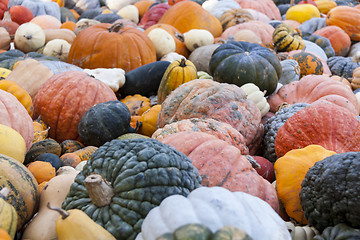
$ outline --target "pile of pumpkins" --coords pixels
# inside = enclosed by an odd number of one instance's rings
[[[141,240],[184,239],[258,239],[291,240],[360,239],[360,152],[360,4],[354,0],[144,0],[0,0],[0,239],[12,240],[131,239]]]

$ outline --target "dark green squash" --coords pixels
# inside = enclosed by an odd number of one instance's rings
[[[90,108],[86,112],[81,119],[78,126],[78,132],[81,139],[86,145],[94,146],[98,147],[102,145],[106,142],[110,141],[124,134],[129,132],[130,126],[131,117],[129,109],[123,102],[116,100],[114,101],[109,101],[97,104]]]
[[[319,46],[323,49],[325,53],[328,58],[335,56],[335,51],[332,46],[331,43],[328,38],[323,37],[319,35],[313,34],[310,35],[303,38],[304,39],[313,42]]]
[[[204,224],[195,223],[193,224],[187,224],[182,226],[178,228],[172,233],[168,233],[164,234],[155,240],[251,240],[252,238],[246,233],[242,230],[236,227],[232,226],[225,226],[219,229],[213,234],[210,229]]]
[[[62,150],[60,144],[56,141],[55,140],[50,138],[46,138],[46,139],[36,142],[31,146],[29,150],[26,154],[25,156],[24,165],[26,165],[34,161],[36,161],[39,156],[44,153],[52,153],[58,155],[56,156],[60,156]]]
[[[65,21],[70,21],[77,22],[77,20],[76,20],[74,15],[70,10],[69,8],[64,7],[60,7],[60,19],[62,23],[67,22]]]
[[[326,26],[326,18],[322,18],[318,17],[320,18],[312,18],[302,23],[297,29],[301,31],[302,36],[308,36],[310,35],[319,29],[320,29]]]
[[[327,61],[327,64],[330,69],[330,70],[333,75],[337,75],[348,79],[351,79],[353,74],[354,69],[360,66],[359,62],[354,61],[353,57],[333,56],[334,57],[330,57]]]
[[[210,60],[209,66],[211,75],[213,76],[214,80],[223,83],[228,83],[237,85],[239,87],[247,83],[253,83],[259,87],[261,91],[266,91],[266,95],[269,95],[274,92],[277,86],[279,78],[281,77],[282,71],[280,62],[276,55],[269,49],[261,46],[258,44],[241,41],[229,41],[215,49]]]
[[[116,139],[106,143],[100,147],[93,154],[76,178],[62,206],[65,210],[74,209],[81,209],[95,221],[110,232],[116,239],[134,239],[141,230],[141,226],[145,217],[152,208],[159,206],[162,200],[171,195],[178,194],[186,196],[193,190],[201,186],[201,179],[197,170],[193,165],[188,157],[168,145],[151,138],[120,140]],[[98,190],[90,185],[92,179],[100,179],[103,185],[102,190],[108,190],[104,197],[94,193]]]
[[[348,152],[344,153],[340,153],[327,157],[321,161],[315,163],[315,165],[309,169],[301,185],[301,189],[299,194],[301,205],[304,211],[304,215],[311,225],[321,232],[327,227],[336,225],[340,223],[344,223],[354,228],[360,228],[360,152]]]
[[[155,61],[157,62],[150,63],[139,67],[130,71],[125,74],[125,83],[118,91],[123,99],[124,98],[129,95],[139,94],[143,96],[149,97],[153,95],[156,95],[162,78],[167,68],[170,64],[170,61]]]
[[[315,240],[356,240],[360,239],[360,229],[356,229],[342,223],[339,223],[338,225],[332,226],[327,227],[321,234],[322,235],[317,235],[312,239]]]
[[[121,19],[123,18],[119,15],[115,13],[105,13],[101,14],[93,18],[95,20],[99,21],[103,23],[112,23],[119,19]]]

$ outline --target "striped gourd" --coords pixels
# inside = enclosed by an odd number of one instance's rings
[[[38,185],[35,178],[30,172],[23,164],[16,160],[12,158],[2,154],[0,154],[0,189],[6,187],[10,189],[10,191],[6,201],[12,205],[17,211],[18,217],[17,230],[21,229],[24,224],[29,221],[35,212],[38,205],[39,197],[39,190]]]
[[[10,204],[6,202],[7,197],[9,193],[9,188],[5,187],[0,190],[0,228],[1,228],[8,232],[12,240],[14,237],[16,232],[17,222],[17,213],[14,207]]]

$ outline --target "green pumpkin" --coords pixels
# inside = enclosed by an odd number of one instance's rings
[[[266,95],[269,95],[274,92],[277,86],[279,78],[281,77],[282,71],[280,62],[276,55],[269,49],[258,44],[241,41],[230,41],[216,48],[210,60],[209,66],[211,75],[212,75],[214,80],[221,83],[228,83],[237,85],[239,87],[247,83],[253,83],[259,87],[261,91],[266,91]]]
[[[214,233],[210,232],[212,231],[205,225],[196,223],[194,224],[187,224],[182,226],[178,228],[172,233],[168,233],[164,234],[155,240],[251,240],[252,238],[246,233],[242,230],[236,227],[232,226],[225,226],[221,228]]]
[[[316,240],[353,240],[360,239],[360,229],[356,229],[342,223],[339,223],[338,225],[332,226],[327,227],[321,234],[316,235],[313,239]]]
[[[188,157],[168,145],[151,138],[121,140],[115,139],[102,145],[92,155],[74,181],[67,196],[62,205],[65,210],[74,209],[81,209],[97,223],[107,230],[118,239],[134,239],[141,230],[142,222],[151,209],[160,205],[163,199],[171,195],[179,195],[186,196],[195,189],[201,186],[201,178],[198,171],[193,165]],[[89,187],[90,181],[94,176],[99,177],[102,181],[100,191],[95,187]],[[107,191],[104,195],[98,194]]]
[[[109,101],[97,104],[92,107],[84,114],[79,123],[78,128],[79,135],[83,142],[87,145],[94,146],[98,147],[102,145],[106,142],[110,141],[124,134],[129,132],[130,127],[131,117],[129,109],[125,104],[117,100]]]

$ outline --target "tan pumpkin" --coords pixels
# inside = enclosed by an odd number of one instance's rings
[[[74,40],[76,36],[76,35],[73,30],[62,28],[60,29],[44,29],[45,37],[45,43],[55,39],[61,39],[65,40],[69,43],[71,44]]]
[[[39,15],[33,18],[30,22],[36,24],[42,28],[43,29],[60,29],[61,25],[61,21],[54,16],[46,14],[42,15]]]
[[[264,14],[270,18],[270,20],[281,20],[281,15],[279,10],[275,4],[272,0],[236,0],[237,3],[243,8],[247,9],[247,8],[256,10]]]

